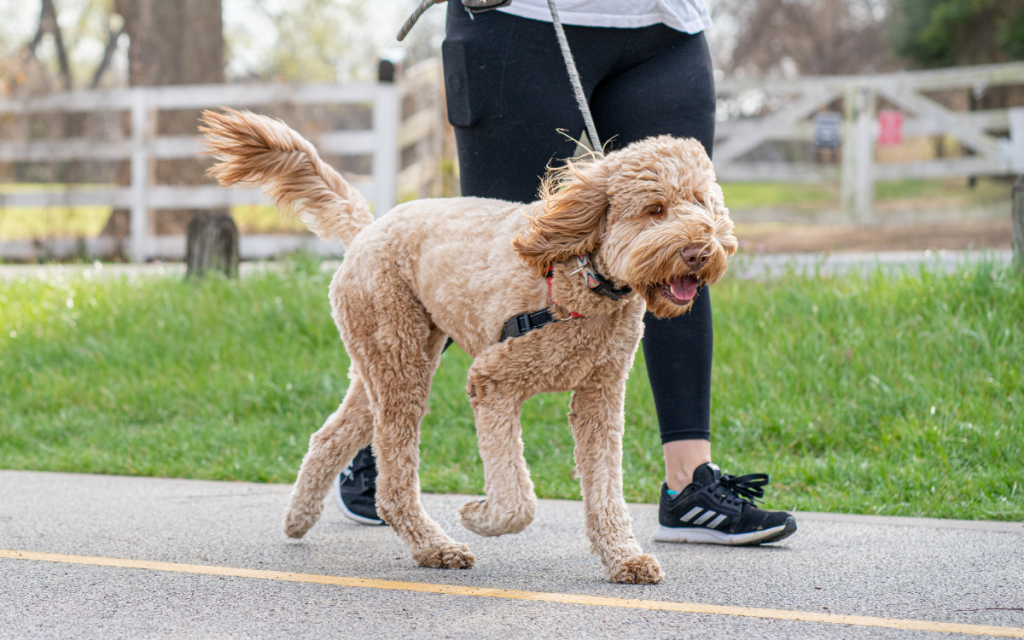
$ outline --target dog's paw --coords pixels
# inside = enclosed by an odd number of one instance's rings
[[[438,544],[414,553],[414,558],[418,566],[430,568],[453,569],[467,569],[472,568],[475,562],[475,557],[464,544],[452,542]]]
[[[471,501],[462,506],[459,510],[462,526],[482,536],[497,536],[518,533],[525,529],[532,521],[536,512],[536,500],[528,500],[520,501],[514,508],[503,507],[494,502],[484,499]]]
[[[664,575],[656,558],[647,554],[639,554],[626,559],[620,563],[610,573],[609,578],[612,582],[632,584],[653,584],[662,580]]]
[[[284,530],[285,534],[292,538],[302,538],[316,523],[321,515],[322,505],[320,509],[304,509],[297,505],[290,505],[285,515]]]

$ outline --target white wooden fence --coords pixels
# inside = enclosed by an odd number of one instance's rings
[[[889,180],[1024,173],[1024,109],[954,112],[924,94],[931,92],[1024,84],[1024,63],[1008,64],[864,76],[805,77],[789,80],[720,80],[717,87],[720,105],[760,101],[759,116],[724,120],[717,127],[714,161],[721,181],[841,182],[841,205],[854,221],[873,223],[874,183]],[[372,104],[372,124],[369,129],[328,131],[311,137],[323,154],[372,156],[371,174],[351,178],[378,214],[390,210],[399,195],[425,196],[439,179],[443,110],[440,61],[431,59],[406,71],[396,83],[301,85],[275,84],[182,86],[65,93],[24,100],[0,100],[0,115],[127,111],[131,119],[130,139],[101,141],[69,138],[42,141],[0,142],[0,163],[64,161],[131,161],[131,180],[127,186],[74,186],[0,194],[0,207],[102,205],[131,210],[131,225],[126,250],[134,261],[185,256],[185,237],[153,235],[150,212],[161,209],[202,209],[266,202],[258,192],[212,186],[165,186],[153,184],[152,168],[155,161],[193,157],[203,149],[195,136],[159,136],[152,133],[160,111],[222,107],[255,108],[271,105]],[[971,155],[918,162],[880,164],[875,160],[876,106],[880,98],[904,112],[903,136],[948,135],[959,141]],[[814,137],[813,115],[838,100],[843,103],[842,156],[840,165],[808,162],[755,162],[743,157],[764,144],[776,141],[812,142]],[[45,257],[60,258],[78,254],[105,255],[116,252],[121,242],[111,237],[0,242],[0,259],[30,261]],[[308,234],[242,235],[239,252],[247,260],[303,248],[327,256],[342,253],[338,243],[325,243]],[[433,97],[403,118],[403,100],[419,91]],[[420,150],[410,166],[401,167],[401,152],[414,147]],[[1008,132],[1010,137],[1000,138],[991,132]]]
[[[713,159],[721,181],[756,181],[809,182],[840,180],[842,208],[856,221],[867,224],[874,221],[873,200],[875,182],[917,178],[1006,175],[1024,172],[1024,108],[954,112],[924,93],[953,90],[980,91],[994,86],[1024,84],[1024,63],[1005,64],[860,76],[831,76],[760,80],[723,79],[716,84],[720,100],[731,100],[735,106],[751,100],[755,109],[768,115],[718,122]],[[948,135],[960,142],[971,155],[917,162],[878,163],[875,158],[875,142],[878,130],[876,107],[879,97],[904,112],[902,136]],[[742,157],[770,141],[814,141],[814,124],[810,119],[819,111],[840,99],[843,106],[841,165],[802,162],[750,162]],[[994,131],[1010,131],[1008,139],[994,136]],[[774,108],[762,108],[771,99],[777,102]]]
[[[130,113],[130,139],[109,141],[70,138],[14,143],[0,141],[0,163],[78,160],[110,161],[130,160],[131,185],[102,187],[70,185],[66,190],[21,190],[15,193],[0,193],[0,208],[11,206],[41,207],[83,205],[103,205],[130,210],[130,235],[126,249],[132,260],[139,263],[154,257],[184,257],[185,236],[160,236],[151,234],[150,212],[160,209],[205,209],[268,202],[258,191],[202,186],[154,186],[151,169],[154,161],[195,157],[204,147],[196,136],[158,136],[153,134],[158,111],[228,107],[253,109],[268,105],[372,104],[372,128],[321,132],[311,139],[324,154],[373,156],[370,176],[355,176],[351,181],[379,215],[393,207],[398,193],[425,194],[426,186],[439,179],[439,149],[429,151],[440,140],[442,116],[440,62],[431,59],[408,70],[396,83],[295,85],[285,84],[195,85],[63,93],[23,100],[0,100],[0,115],[121,111]],[[80,253],[99,256],[116,252],[118,240],[101,237],[81,240],[67,239],[0,242],[0,259],[33,260],[43,256],[59,258]],[[341,244],[323,242],[309,234],[242,235],[240,239],[240,256],[246,260],[302,249],[325,255],[340,255]],[[426,106],[402,119],[403,98],[415,91],[436,93]],[[407,168],[400,167],[401,150],[416,146],[429,149]]]

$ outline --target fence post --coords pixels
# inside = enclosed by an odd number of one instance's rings
[[[446,101],[443,67],[438,59],[436,66],[436,75],[434,92],[436,119],[434,124],[433,139],[434,170],[430,193],[428,193],[428,197],[443,197],[444,185],[444,144],[445,128],[447,124]]]
[[[138,263],[145,262],[148,257],[148,189],[150,177],[149,141],[151,125],[150,120],[148,93],[144,88],[135,88],[132,93],[131,116],[131,160],[130,213],[130,241],[129,253],[132,261]]]
[[[875,223],[873,208],[874,190],[874,152],[876,92],[873,87],[860,86],[857,98],[857,112],[855,142],[857,148],[854,184],[854,205],[857,224],[867,225]]]
[[[1014,262],[1018,270],[1024,271],[1024,175],[1021,175],[1016,181],[1013,187],[1012,194],[1012,241]]]
[[[376,84],[377,89],[373,109],[373,127],[377,143],[373,154],[372,169],[375,197],[375,217],[379,217],[392,209],[396,203],[397,180],[399,165],[398,133],[400,124],[401,96],[399,89],[394,82],[381,81]]]
[[[855,122],[857,111],[857,84],[851,83],[844,88],[843,99],[843,120],[840,177],[840,207],[848,220],[853,221],[856,217],[855,201],[856,183],[855,179],[857,160],[856,127]]]

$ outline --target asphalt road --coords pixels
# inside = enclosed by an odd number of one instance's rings
[[[416,568],[391,529],[350,524],[331,503],[320,523],[301,541],[288,540],[280,530],[289,486],[27,472],[0,471],[0,549],[256,570],[640,600],[729,606],[1018,628],[1024,638],[1024,525],[799,514],[799,532],[781,544],[756,549],[652,542],[657,510],[651,505],[631,505],[635,530],[644,549],[657,555],[668,576],[660,585],[635,586],[606,583],[584,537],[581,503],[542,500],[535,523],[522,534],[486,539],[460,528],[456,511],[466,497],[424,496],[425,507],[455,538],[470,545],[478,560],[474,570],[448,571]],[[404,588],[370,588],[84,564],[75,557],[58,562],[0,557],[0,638],[395,638],[804,638],[925,638],[978,636],[706,613],[691,613],[409,591]]]

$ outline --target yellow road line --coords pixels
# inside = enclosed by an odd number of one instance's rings
[[[102,566],[157,571],[307,583],[476,597],[482,597],[582,605],[721,615],[887,628],[1015,638],[1024,638],[1024,628],[978,625],[794,611],[605,597],[544,592],[535,592],[426,583],[383,580],[237,568],[58,554],[0,549],[0,558],[30,560],[80,565]]]

